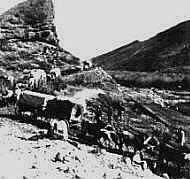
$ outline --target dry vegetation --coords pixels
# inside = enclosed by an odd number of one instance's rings
[[[189,90],[190,77],[189,70],[189,66],[185,66],[187,67],[172,68],[163,70],[164,71],[148,72],[143,72],[123,71],[108,71],[109,74],[119,83],[123,85],[128,87],[132,87],[134,86],[143,88],[150,87],[154,87],[164,89],[184,89]]]
[[[70,85],[77,86],[84,86],[90,88],[98,88],[106,90],[117,91],[118,91],[118,84],[113,80],[111,76],[106,73],[103,69],[99,68],[96,68],[88,71],[84,71],[80,73],[77,73],[72,75],[66,76],[62,78],[63,83]]]

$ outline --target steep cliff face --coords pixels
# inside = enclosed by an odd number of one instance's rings
[[[62,67],[73,65],[79,65],[79,59],[74,56],[68,52],[62,49],[59,45],[59,40],[56,32],[56,28],[54,24],[54,6],[52,0],[28,0],[12,8],[0,16],[0,67],[12,71],[21,71],[26,68],[41,68],[48,69],[54,64],[58,65]]]

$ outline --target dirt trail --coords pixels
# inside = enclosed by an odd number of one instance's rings
[[[0,178],[9,179],[30,179],[43,178],[50,179],[57,178],[55,179],[64,178],[76,178],[97,179],[102,178],[106,179],[119,178],[160,178],[154,175],[148,170],[143,171],[140,167],[131,165],[127,159],[124,161],[122,157],[118,155],[109,153],[102,149],[98,151],[96,146],[89,146],[75,142],[75,146],[68,142],[56,140],[42,139],[36,141],[26,140],[29,138],[38,134],[41,130],[29,124],[20,123],[7,118],[0,118]]]

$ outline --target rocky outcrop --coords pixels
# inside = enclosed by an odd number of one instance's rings
[[[62,83],[75,86],[80,86],[92,88],[99,88],[108,91],[115,91],[119,92],[119,86],[112,77],[105,72],[102,68],[93,68],[95,69],[90,69],[92,70],[85,71],[71,75],[66,76],[61,79]]]
[[[0,16],[0,67],[10,71],[21,71],[26,68],[41,68],[46,69],[50,68],[53,64],[58,65],[62,67],[65,65],[79,65],[79,59],[74,56],[68,52],[62,49],[59,45],[59,40],[56,32],[56,28],[54,24],[54,6],[52,0],[29,0],[19,4],[13,8],[9,10]]]

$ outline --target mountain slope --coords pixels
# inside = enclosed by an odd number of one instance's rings
[[[113,51],[96,57],[92,59],[93,63],[102,67],[107,70],[113,70],[134,71],[138,71],[151,72],[167,68],[190,65],[190,47],[189,49],[190,41],[190,21],[186,21],[175,26],[165,31],[160,33],[153,37],[147,40],[142,42],[136,41],[132,43],[117,49]]]
[[[54,24],[54,8],[52,0],[28,0],[12,8],[0,16],[0,67],[10,71],[16,71],[20,72],[27,68],[42,68],[46,69],[51,68],[52,64],[58,65],[61,67],[67,65],[79,65],[79,59],[74,56],[68,52],[62,49],[59,45],[59,40],[56,32],[56,28]]]

